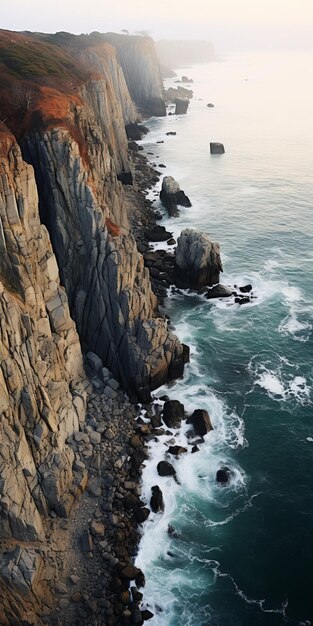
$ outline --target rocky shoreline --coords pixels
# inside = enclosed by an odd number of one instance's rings
[[[98,356],[91,353],[84,364],[90,381],[85,423],[82,431],[75,433],[67,442],[75,454],[72,510],[65,511],[65,518],[52,518],[49,534],[49,548],[44,557],[44,572],[54,593],[54,603],[47,595],[42,607],[43,624],[51,626],[62,626],[86,623],[93,626],[127,626],[132,624],[141,625],[154,615],[144,603],[144,573],[133,565],[141,535],[141,525],[149,516],[150,510],[141,499],[141,466],[148,457],[147,443],[163,432],[162,427],[161,407],[155,404],[133,405],[109,371],[109,385],[103,379],[103,366]],[[147,190],[157,183],[160,175],[130,141],[131,160],[133,173],[133,185],[124,189],[129,208],[129,217],[138,248],[146,256],[145,263],[149,268],[149,243],[144,233],[158,225],[151,201],[146,198]],[[169,282],[162,283],[151,274],[153,290],[162,304]],[[143,410],[145,415],[145,420],[140,419]]]

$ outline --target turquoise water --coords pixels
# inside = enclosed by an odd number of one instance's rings
[[[258,296],[253,304],[241,307],[231,302],[208,302],[194,295],[172,291],[166,305],[179,338],[191,346],[192,359],[183,380],[165,390],[170,397],[180,399],[189,411],[201,406],[209,411],[214,427],[198,453],[186,455],[174,464],[181,484],[156,476],[156,462],[165,456],[167,435],[151,445],[151,459],[144,471],[144,495],[149,501],[151,484],[159,484],[165,496],[165,515],[151,515],[146,523],[137,562],[144,569],[147,581],[145,600],[155,613],[151,626],[267,626],[311,624],[313,620],[312,568],[313,564],[312,532],[313,528],[312,474],[313,448],[313,358],[312,339],[313,317],[313,179],[313,89],[311,85],[313,54],[286,54],[234,56],[217,63],[182,70],[194,79],[194,98],[186,116],[149,120],[151,132],[144,140],[145,151],[154,153],[152,160],[166,164],[165,174],[173,175],[190,198],[193,208],[181,209],[179,219],[164,217],[163,222],[177,236],[184,227],[200,228],[221,244],[224,272],[221,283],[233,285],[251,282]],[[215,483],[215,471],[226,463],[235,473],[229,486],[223,489]],[[209,141],[223,141],[227,154],[212,157],[209,153]],[[172,523],[180,534],[178,538],[168,537],[167,524]],[[185,427],[176,436],[177,441],[185,442]],[[177,132],[177,136],[164,136],[169,129]],[[214,110],[206,107],[208,101],[215,104]]]

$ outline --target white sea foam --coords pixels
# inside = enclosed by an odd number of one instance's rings
[[[286,401],[294,400],[303,405],[308,404],[310,400],[312,388],[308,383],[306,378],[302,376],[293,376],[291,372],[283,372],[281,367],[274,369],[264,364],[255,366],[254,370],[255,376],[255,385],[256,385],[264,389],[273,400]],[[250,370],[253,371],[253,369],[250,362]]]

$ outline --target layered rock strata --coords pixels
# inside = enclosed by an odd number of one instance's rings
[[[73,453],[67,444],[67,438],[83,424],[85,418],[86,384],[83,368],[81,349],[75,325],[70,316],[66,292],[60,284],[58,268],[47,231],[39,220],[37,191],[32,167],[22,160],[20,150],[11,134],[1,132],[0,137],[0,421],[0,492],[1,548],[4,540],[18,542],[42,542],[45,537],[45,519],[51,512],[66,516],[73,502],[71,495]],[[0,621],[4,624],[14,624],[40,608],[44,587],[40,578],[42,560],[39,552],[26,547],[9,556],[2,555],[0,590],[1,605],[4,616]],[[9,585],[10,595],[5,591]]]

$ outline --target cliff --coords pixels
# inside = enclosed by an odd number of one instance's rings
[[[126,81],[132,98],[142,113],[149,116],[153,115],[158,116],[162,116],[166,115],[166,110],[163,98],[163,87],[160,69],[153,40],[149,37],[121,35],[109,33],[104,35],[106,41],[112,44],[117,51],[119,62],[123,70]]]
[[[64,289],[60,284],[58,268],[47,230],[39,221],[38,200],[33,168],[22,160],[20,149],[11,134],[2,130],[0,134],[0,397],[0,493],[1,547],[5,546],[2,541],[37,542],[45,539],[45,520],[52,511],[63,516],[73,500],[69,492],[72,482],[73,453],[66,443],[67,439],[85,420],[86,386],[79,340],[74,323],[70,316],[67,297]],[[35,591],[42,562],[40,554],[24,548],[19,555],[20,564],[15,566],[15,578],[11,579],[6,567],[6,552],[0,551],[1,569],[4,579],[0,581],[1,606],[6,616],[1,618],[1,624],[14,623],[16,615],[23,617],[28,605],[40,604]],[[7,583],[12,587],[9,596],[3,590]],[[12,563],[12,554],[7,561]]]
[[[183,373],[183,348],[158,312],[157,299],[151,288],[149,274],[129,227],[129,199],[124,186],[133,183],[125,126],[138,120],[137,104],[143,110],[161,102],[159,72],[151,42],[130,42],[129,55],[133,54],[145,73],[140,87],[136,83],[136,72],[123,70],[120,59],[126,54],[99,35],[77,37],[63,33],[48,35],[0,31],[0,463],[0,590],[1,624],[41,624],[41,614],[54,604],[49,590],[45,549],[50,516],[68,516],[76,497],[86,485],[86,476],[81,477],[79,462],[73,483],[73,437],[81,430],[93,428],[85,423],[87,395],[91,387],[84,372],[82,352],[95,352],[133,400],[150,401],[150,390]],[[116,395],[117,382],[112,377],[111,399]],[[129,89],[130,83],[138,98],[134,105]],[[152,53],[144,61],[144,50]],[[137,201],[133,190],[132,203]],[[93,440],[99,441],[98,431]]]

